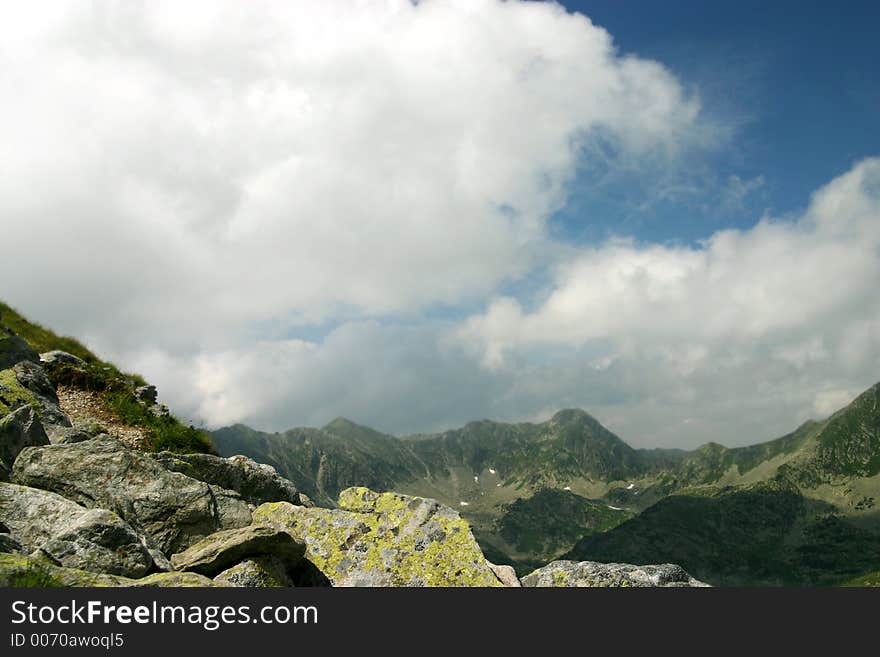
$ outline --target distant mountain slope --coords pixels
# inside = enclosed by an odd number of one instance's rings
[[[880,533],[864,529],[834,513],[835,509],[828,503],[807,498],[794,485],[772,481],[738,487],[702,487],[682,490],[660,501],[631,520],[605,533],[584,537],[564,558],[582,560],[648,562],[678,562],[711,584],[719,585],[831,585],[877,569],[880,564]]]
[[[498,469],[504,479],[532,486],[558,482],[581,477],[590,477],[603,481],[621,480],[640,475],[649,469],[645,458],[583,410],[571,409],[558,412],[549,421],[542,423],[503,423],[486,420],[469,423],[463,428],[409,441],[413,450],[431,469],[432,474],[442,474],[452,467],[465,466],[477,474],[488,468]]]
[[[633,513],[610,505],[585,498],[569,491],[545,488],[527,498],[522,498],[502,507],[503,512],[496,524],[497,534],[518,553],[541,556],[544,561],[551,560],[574,545],[585,536],[605,532],[633,517]]]
[[[880,498],[880,385],[875,385],[823,422],[807,422],[790,435],[762,444],[732,450],[710,443],[684,458],[675,476],[680,484],[693,482],[711,485],[680,489],[629,521],[604,534],[586,537],[568,554],[570,558],[645,562],[646,558],[678,562],[712,584],[835,584],[880,568],[880,513],[875,505]]]
[[[365,486],[375,490],[393,490],[397,482],[414,479],[425,474],[424,468],[400,440],[367,429],[346,421],[337,420],[327,427],[346,434],[341,436],[321,429],[297,428],[280,433],[266,433],[257,431],[243,425],[236,425],[213,432],[212,437],[216,448],[222,455],[243,454],[270,464],[286,477],[296,482],[298,487],[319,504],[331,507],[342,490],[354,485]]]

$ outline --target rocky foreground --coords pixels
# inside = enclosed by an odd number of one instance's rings
[[[271,467],[241,456],[223,458],[209,454],[150,453],[101,431],[100,427],[75,426],[60,408],[56,389],[46,370],[59,362],[76,368],[79,358],[59,351],[38,355],[23,339],[0,333],[0,586],[198,586],[280,587],[299,586],[455,586],[463,587],[574,586],[704,586],[675,565],[639,566],[586,562],[554,562],[519,580],[511,567],[494,565],[485,559],[468,525],[456,511],[434,500],[355,488],[342,491],[335,508],[319,508]],[[142,394],[143,404],[155,405],[155,391]]]

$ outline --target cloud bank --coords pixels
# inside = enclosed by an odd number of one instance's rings
[[[718,233],[698,247],[639,244],[623,239],[587,246],[556,241],[548,224],[584,168],[673,169],[715,138],[697,97],[659,63],[619,53],[606,31],[554,4],[486,1],[323,2],[70,3],[50,13],[38,5],[0,7],[0,220],[5,247],[0,266],[2,297],[40,321],[86,339],[91,345],[156,382],[176,411],[213,426],[242,420],[264,428],[323,423],[340,414],[395,432],[436,429],[481,417],[537,418],[563,406],[582,405],[636,444],[689,444],[712,438],[743,443],[789,428],[792,418],[825,412],[878,376],[878,306],[870,291],[878,276],[877,162],[864,162],[817,193],[802,218],[760,221],[751,231]]]

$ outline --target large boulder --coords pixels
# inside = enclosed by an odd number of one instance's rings
[[[0,587],[210,587],[223,585],[196,573],[189,572],[185,573],[171,572],[156,573],[140,579],[132,579],[116,575],[102,574],[81,570],[56,566],[38,557],[0,553]]]
[[[224,527],[249,524],[250,512],[244,501],[235,498],[234,493],[224,496],[221,504],[208,484],[166,469],[145,454],[138,452],[107,436],[101,436],[83,442],[26,448],[19,455],[14,465],[12,478],[17,483],[55,492],[86,507],[111,509],[140,532],[150,537],[161,551],[169,554],[180,551],[202,538]]]
[[[306,557],[334,586],[501,586],[475,540],[468,524],[453,510],[434,500],[388,493],[380,494],[365,488],[350,488],[339,494],[338,509],[307,508],[283,502],[262,504],[254,513],[254,520],[286,530],[298,541],[306,544]]]
[[[676,564],[638,565],[613,563],[609,564],[588,561],[580,562],[562,560],[553,562],[533,572],[522,579],[522,586],[527,587],[704,587],[708,585],[693,578],[682,568]]]
[[[0,522],[11,531],[28,552],[39,550],[55,563],[72,568],[137,578],[146,575],[154,566],[154,561],[145,543],[132,528],[114,513],[103,509],[87,509],[57,494],[14,484],[0,483]]]
[[[39,356],[35,350],[23,339],[0,328],[0,370],[11,367],[23,361],[39,362]]]
[[[170,470],[176,471],[204,482],[237,492],[247,501],[257,505],[267,502],[276,502],[283,501],[303,506],[303,500],[295,485],[290,481],[280,476],[272,466],[255,462],[246,456],[238,455],[226,458],[208,454],[177,454],[169,452],[162,452],[153,456],[157,461]]]
[[[38,418],[35,410],[30,406],[21,406],[4,417],[0,419],[0,467],[0,475],[11,470],[14,462],[22,449],[33,446],[49,445],[49,440]],[[8,476],[0,476],[1,480],[6,480]]]
[[[172,555],[171,562],[175,570],[196,572],[208,576],[215,576],[247,557],[262,556],[273,556],[280,560],[290,569],[297,565],[305,553],[305,545],[294,540],[290,534],[279,528],[266,525],[255,524],[246,527],[218,532],[207,537],[180,553]]]

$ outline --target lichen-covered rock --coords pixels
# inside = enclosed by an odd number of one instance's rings
[[[145,543],[132,528],[114,513],[103,509],[87,509],[56,494],[14,484],[0,483],[0,522],[14,534],[26,551],[40,550],[55,563],[72,568],[137,578],[146,575],[154,566],[154,561]]]
[[[198,480],[168,470],[144,454],[131,449],[109,437],[103,436],[84,442],[25,448],[19,455],[13,467],[12,478],[17,483],[55,492],[86,507],[108,509],[114,511],[138,531],[150,537],[161,551],[167,553],[177,552],[229,524],[222,520],[216,497],[210,486]],[[227,520],[235,516],[242,525],[250,522],[250,513],[243,501],[236,501],[230,497],[223,500]],[[237,504],[241,507],[234,515],[230,509]]]
[[[638,565],[613,563],[609,564],[588,561],[580,562],[562,560],[553,562],[533,572],[522,579],[522,585],[526,587],[704,587],[708,585],[693,578],[682,568],[676,564]]]
[[[37,362],[39,357],[36,351],[23,339],[0,328],[0,370],[11,367],[22,361],[28,361]]]
[[[40,420],[49,435],[51,432],[50,427],[70,427],[71,423],[69,418],[61,411],[55,387],[44,370],[39,364],[28,361],[24,361],[15,365],[13,369],[18,382],[31,393],[39,409]]]
[[[289,568],[293,567],[302,559],[306,547],[302,542],[298,542],[287,532],[276,527],[256,524],[245,527],[217,532],[203,539],[183,552],[171,556],[171,564],[176,570],[191,571],[210,576],[215,576],[245,558],[257,556],[273,556],[280,560]]]
[[[168,469],[225,489],[236,491],[248,502],[257,505],[267,502],[283,501],[305,506],[303,497],[292,482],[280,476],[272,466],[258,463],[245,456],[238,455],[227,458],[206,454],[177,454],[169,452],[163,452],[152,456],[160,463]]]
[[[22,406],[0,419],[0,461],[3,465],[6,472],[11,470],[15,461],[21,450],[31,446],[49,445],[49,440],[33,408],[29,406]]]
[[[219,586],[206,577],[193,573],[158,573],[139,579],[132,579],[115,575],[101,574],[53,565],[34,557],[15,554],[0,554],[0,587],[206,587]]]
[[[507,587],[514,587],[516,588],[523,587],[513,567],[509,565],[497,565],[490,562],[487,562],[492,571],[503,585]]]
[[[275,556],[249,558],[222,572],[212,580],[217,584],[238,587],[274,588],[283,587],[292,587],[294,584],[284,563]]]
[[[484,558],[467,523],[453,510],[434,500],[388,493],[380,494],[365,488],[350,488],[339,494],[338,509],[307,508],[282,502],[262,504],[254,513],[254,520],[285,529],[297,540],[306,543],[306,558],[336,586],[502,586]]]

